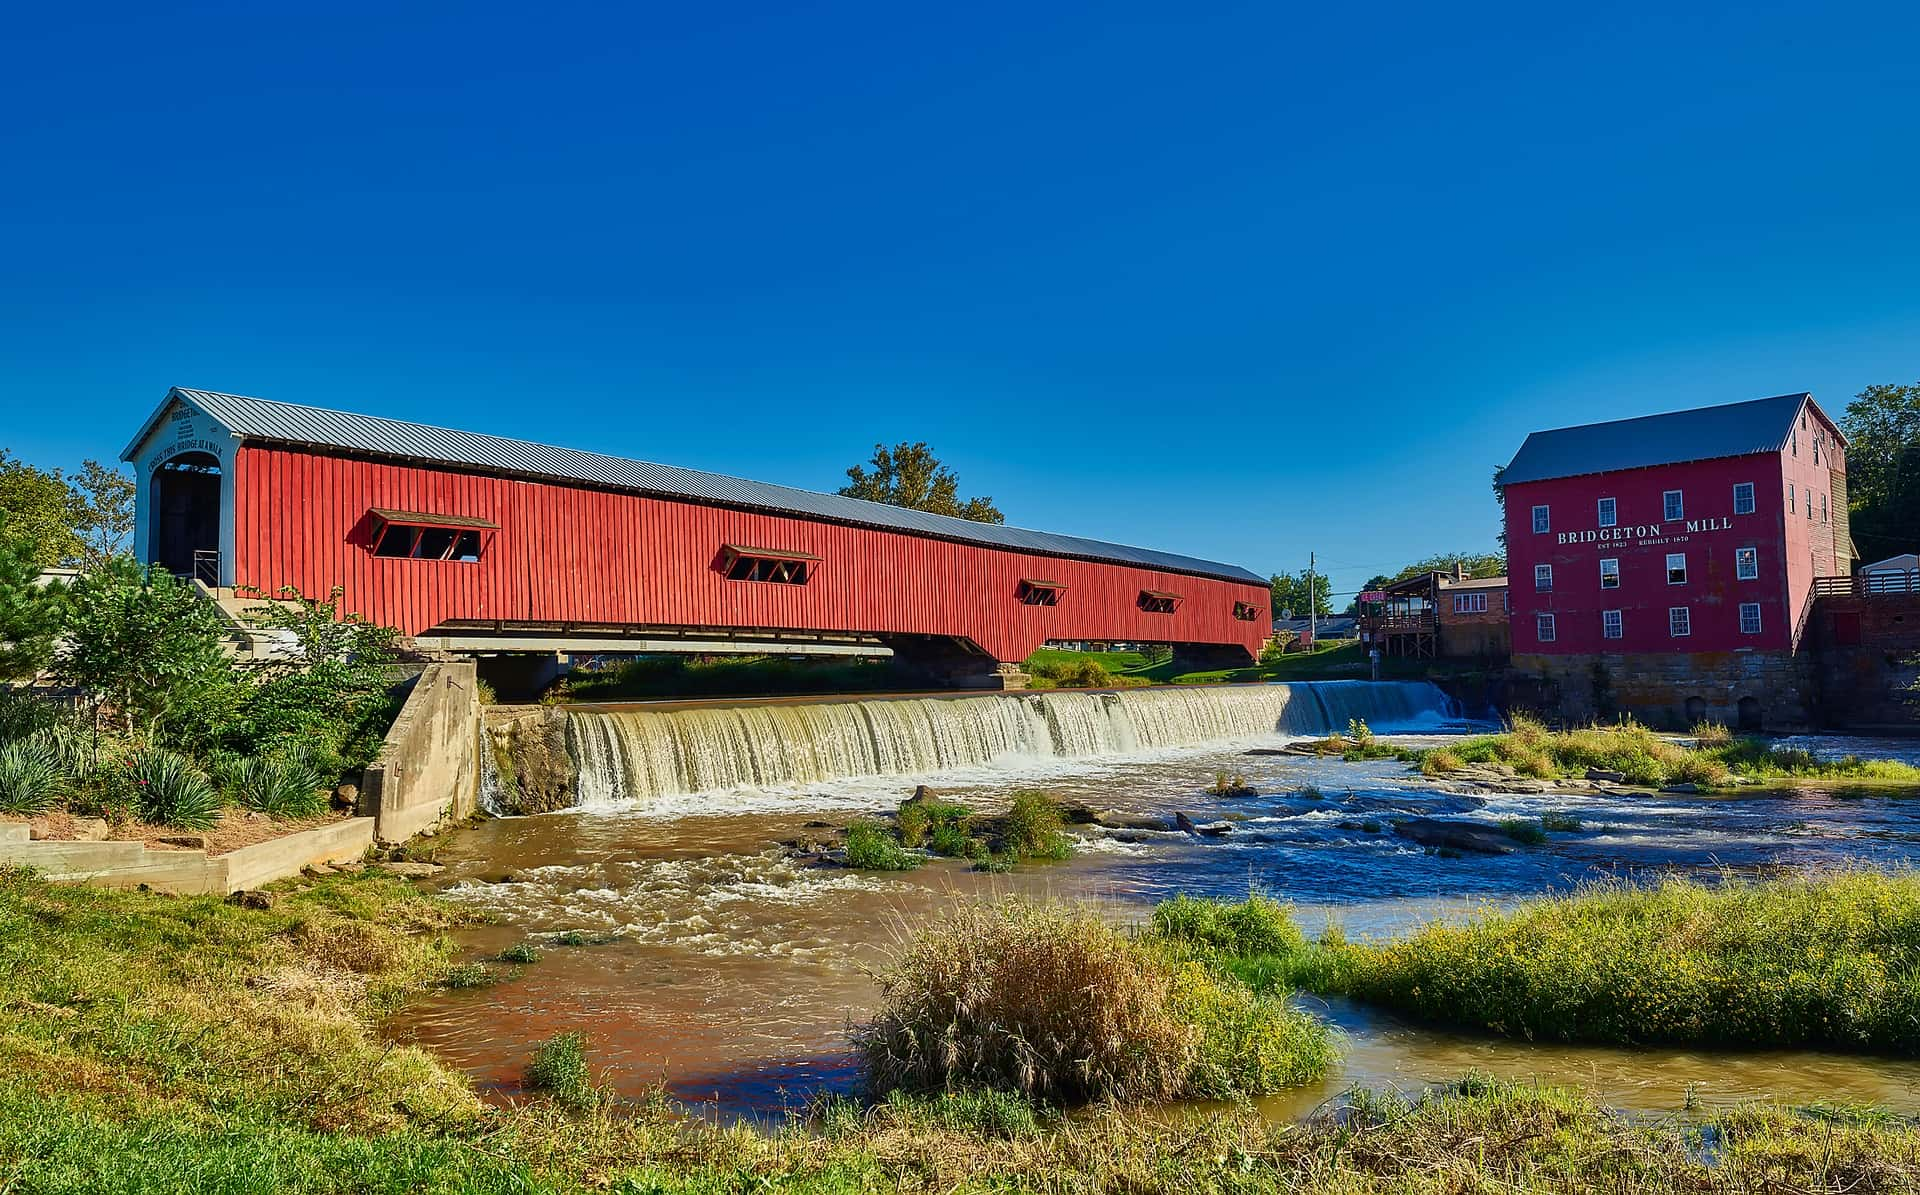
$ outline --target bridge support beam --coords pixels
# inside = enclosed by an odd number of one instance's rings
[[[1236,645],[1204,644],[1175,644],[1173,648],[1173,675],[1191,672],[1219,671],[1251,667],[1256,659],[1243,647]]]
[[[994,690],[1016,690],[1025,688],[1029,679],[1017,663],[1000,661],[972,647],[970,643],[951,638],[933,637],[888,637],[887,642],[893,651],[894,668],[901,684],[946,689]]]
[[[571,657],[557,652],[536,653],[535,652],[498,654],[481,656],[476,659],[479,678],[491,686],[500,700],[510,702],[530,702],[538,699],[545,690],[571,669]]]

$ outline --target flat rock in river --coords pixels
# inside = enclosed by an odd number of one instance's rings
[[[1342,808],[1365,812],[1385,812],[1418,815],[1437,813],[1457,813],[1470,812],[1485,807],[1487,800],[1477,796],[1454,793],[1442,793],[1435,795],[1398,797],[1350,794],[1341,800]]]
[[[1110,810],[1090,811],[1088,822],[1108,829],[1154,831],[1165,832],[1174,829],[1165,819],[1150,815],[1129,814]]]
[[[1394,834],[1424,846],[1493,855],[1503,855],[1512,852],[1512,841],[1499,831],[1475,823],[1429,818],[1395,819],[1392,823]]]

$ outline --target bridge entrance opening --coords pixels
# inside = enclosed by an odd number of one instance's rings
[[[157,469],[153,478],[153,521],[150,527],[150,562],[178,576],[196,577],[212,587],[220,581],[219,544],[222,476],[218,459],[209,453],[189,452],[170,458]]]

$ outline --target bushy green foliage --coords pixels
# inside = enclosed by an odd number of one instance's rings
[[[1655,786],[1685,782],[1711,788],[1727,784],[1734,775],[1751,779],[1826,778],[1920,782],[1920,768],[1894,761],[1863,761],[1853,757],[1823,762],[1802,749],[1775,747],[1760,738],[1735,738],[1714,723],[1695,728],[1703,738],[1698,748],[1686,747],[1633,722],[1555,732],[1525,715],[1515,715],[1506,734],[1482,737],[1445,750],[1463,762],[1506,764],[1522,775],[1542,779],[1584,775],[1589,768],[1620,773],[1628,783]],[[1428,751],[1422,759],[1423,771],[1436,752]]]
[[[1197,962],[1176,960],[1079,909],[1012,902],[964,905],[922,929],[880,976],[883,1003],[879,1015],[857,1035],[873,1091],[1000,1090],[1070,1104],[1107,1097],[1132,1100],[1256,1095],[1316,1076],[1332,1061],[1325,1027],[1276,998],[1249,991]]]
[[[909,870],[923,863],[923,857],[900,847],[884,824],[876,821],[859,821],[848,828],[845,854],[847,867],[861,870],[892,871]]]
[[[303,751],[290,751],[283,754],[224,759],[216,767],[215,775],[221,790],[228,799],[246,808],[285,818],[312,817],[324,812],[328,807],[327,780]]]
[[[64,586],[37,584],[40,566],[35,562],[33,550],[23,537],[13,533],[4,512],[0,510],[0,684],[32,678],[49,664],[62,621],[65,592]]]
[[[662,697],[868,692],[899,686],[899,676],[889,661],[850,660],[828,657],[789,658],[783,657],[733,656],[706,659],[676,655],[632,658],[609,668],[569,673],[542,699],[551,703],[634,700]]]
[[[1532,1039],[1613,1043],[1870,1050],[1907,1056],[1920,1049],[1920,875],[1860,872],[1752,883],[1729,880],[1714,888],[1675,879],[1650,888],[1604,887],[1535,901],[1507,914],[1484,916],[1468,924],[1436,923],[1398,941],[1318,945],[1239,970],[1241,974],[1369,1001],[1424,1019]]]
[[[289,658],[256,666],[250,698],[228,737],[228,745],[258,753],[285,755],[296,750],[327,780],[364,767],[376,757],[402,699],[395,693],[395,632],[340,609],[338,587],[324,600],[310,599],[291,589],[282,590],[248,619],[260,629],[283,632],[295,646]]]
[[[1009,811],[1000,819],[998,852],[1019,860],[1064,860],[1073,854],[1072,840],[1064,833],[1061,811],[1049,794],[1035,790],[1022,790],[1013,794]]]
[[[1158,936],[1203,950],[1242,955],[1287,953],[1304,947],[1305,939],[1292,917],[1288,906],[1263,895],[1253,894],[1239,902],[1197,898],[1182,894],[1155,906],[1151,921],[1152,931]]]
[[[129,760],[128,771],[135,788],[139,814],[144,820],[191,830],[207,830],[215,824],[221,805],[220,798],[206,776],[184,755],[162,748],[148,748],[135,753]]]
[[[1030,686],[1037,689],[1064,688],[1102,689],[1143,686],[1152,683],[1147,678],[1111,672],[1101,661],[1086,657],[1078,657],[1061,661],[1033,659],[1028,662]]]
[[[896,819],[896,826],[902,843],[909,847],[929,846],[937,854],[960,855],[965,854],[964,843],[967,838],[966,825],[972,814],[970,809],[957,803],[910,799],[900,805]],[[950,847],[957,837],[962,846],[960,850],[942,849],[942,842]]]
[[[43,738],[35,737],[0,745],[0,813],[17,814],[39,814],[50,808],[60,794],[65,777],[59,757]]]
[[[493,972],[482,963],[470,962],[455,965],[447,969],[438,980],[439,986],[451,990],[472,990],[488,986],[496,980]]]
[[[1443,776],[1459,771],[1464,765],[1464,761],[1455,753],[1447,749],[1437,748],[1422,753],[1420,767],[1422,774],[1430,777]]]
[[[545,1095],[568,1110],[585,1111],[599,1102],[600,1093],[594,1084],[586,1053],[586,1039],[583,1033],[575,1031],[560,1034],[541,1044],[535,1051],[525,1070],[524,1081],[527,1088]]]
[[[499,957],[500,961],[515,964],[530,964],[538,961],[541,956],[539,951],[531,942],[521,942],[509,947],[502,951]]]
[[[66,599],[65,638],[57,670],[99,705],[109,705],[120,714],[125,731],[177,746],[206,742],[239,701],[237,682],[222,646],[225,629],[219,611],[187,585],[161,570],[144,568],[127,558],[117,558],[81,575],[69,588]]]
[[[0,453],[0,534],[34,571],[79,560],[85,547],[76,528],[77,514],[74,497],[60,470],[45,471],[11,456],[4,448]]]
[[[1526,845],[1539,845],[1547,842],[1547,834],[1541,822],[1533,819],[1511,817],[1501,819],[1497,824],[1498,829],[1507,837]]]

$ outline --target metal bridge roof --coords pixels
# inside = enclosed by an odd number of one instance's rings
[[[1499,479],[1505,485],[1661,465],[1780,451],[1786,444],[1802,406],[1812,402],[1811,394],[1801,393],[1531,433]]]
[[[366,415],[210,391],[174,388],[122,454],[129,460],[176,398],[200,409],[241,438],[568,481],[671,498],[818,519],[1020,551],[1104,561],[1265,585],[1267,580],[1235,565],[1083,538],[984,523],[862,500],[653,463]]]

